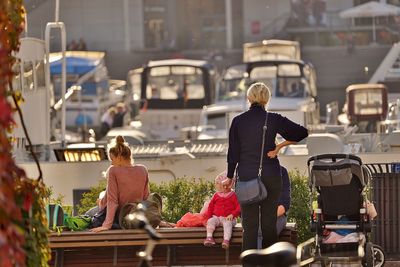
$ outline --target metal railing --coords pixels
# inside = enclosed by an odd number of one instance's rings
[[[372,241],[382,247],[386,253],[394,257],[400,257],[400,197],[399,193],[400,189],[400,162],[396,162],[394,163],[377,163],[365,164],[372,176],[372,200],[377,211],[378,215],[374,222],[372,229]]]

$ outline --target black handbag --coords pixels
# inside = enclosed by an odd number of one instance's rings
[[[263,200],[267,197],[267,191],[264,184],[261,180],[262,168],[263,156],[263,152],[265,144],[265,135],[267,128],[268,112],[266,112],[266,116],[265,123],[263,127],[262,147],[261,148],[260,163],[259,167],[258,176],[249,180],[245,181],[240,180],[239,176],[237,176],[236,187],[235,185],[235,190],[238,200],[241,205],[246,205],[250,204],[257,203]]]
[[[90,229],[102,226],[106,218],[107,212],[107,207],[99,211],[92,217],[92,221],[89,226],[88,228]],[[117,211],[114,217],[114,220],[111,229],[121,229],[121,228],[118,222],[119,215],[119,211]]]

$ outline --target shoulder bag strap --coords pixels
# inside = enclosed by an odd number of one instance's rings
[[[267,130],[268,113],[266,110],[266,115],[265,122],[263,126],[262,144],[260,156],[260,162],[258,174],[258,177],[261,178],[262,169],[263,157],[263,152],[265,144],[265,134]],[[240,179],[237,174],[237,170],[235,170],[237,179]]]
[[[264,148],[265,144],[265,136],[267,129],[268,113],[266,110],[266,115],[265,122],[263,128],[262,144],[260,158],[260,162],[258,174],[258,177],[261,178],[262,171],[263,155]]]

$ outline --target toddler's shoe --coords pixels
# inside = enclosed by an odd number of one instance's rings
[[[224,249],[228,249],[229,247],[229,240],[223,240],[222,244],[222,248]]]
[[[213,246],[215,245],[215,241],[214,238],[210,237],[207,237],[204,241],[204,243],[203,241],[204,246],[209,246],[207,247]]]

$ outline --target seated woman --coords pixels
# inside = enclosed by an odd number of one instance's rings
[[[98,232],[111,229],[114,223],[118,224],[119,212],[122,206],[128,203],[139,202],[148,198],[149,194],[149,181],[147,168],[143,165],[137,164],[133,164],[130,147],[125,144],[125,139],[121,136],[116,136],[116,144],[110,148],[109,153],[112,164],[108,171],[108,177],[106,193],[99,203],[100,210],[106,213],[105,219],[101,226],[93,228],[89,231]]]

